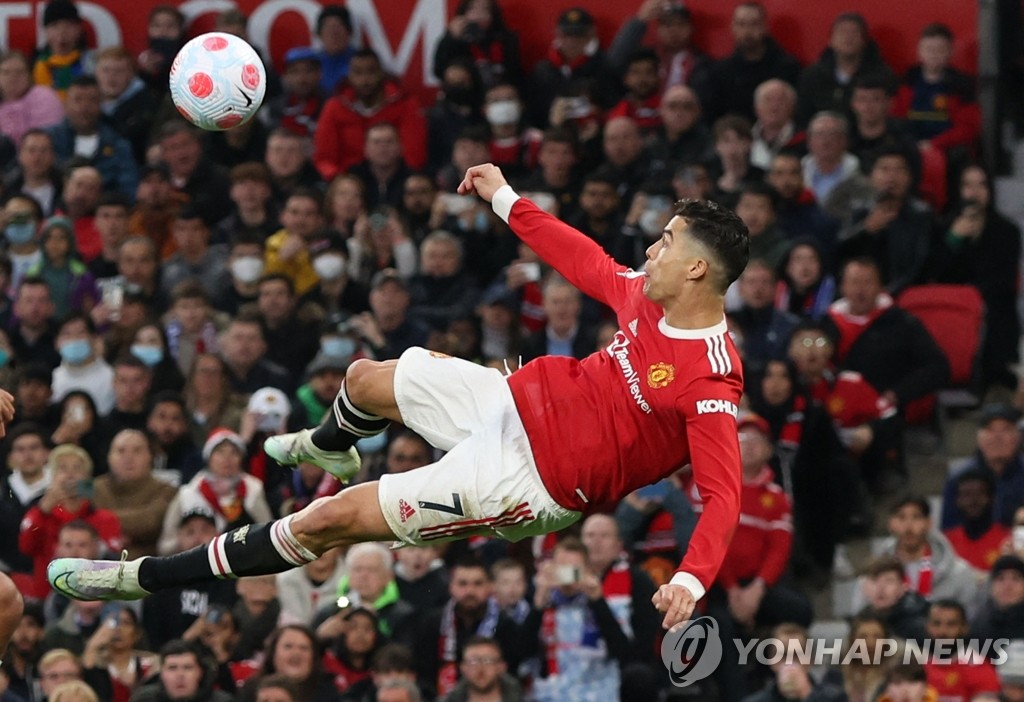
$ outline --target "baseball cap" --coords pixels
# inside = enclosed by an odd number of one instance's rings
[[[183,527],[187,522],[194,518],[198,518],[206,520],[212,524],[216,525],[215,515],[208,507],[197,505],[190,508],[183,513],[179,521],[179,527]]]
[[[45,7],[43,18],[43,23],[44,27],[62,20],[69,20],[77,22],[81,20],[79,12],[74,3],[70,0],[53,0]]]
[[[569,9],[562,13],[559,18],[557,24],[558,30],[563,34],[570,36],[581,36],[587,34],[594,26],[594,20],[591,14],[584,9],[579,7]]]
[[[345,373],[351,363],[351,356],[346,357],[335,355],[329,355],[321,350],[306,368],[307,376],[312,377],[324,371],[331,370],[335,370]]]
[[[1017,556],[1012,554],[1008,554],[999,557],[995,562],[992,567],[990,574],[991,579],[995,579],[999,574],[1005,571],[1014,570],[1024,577],[1024,560]]]
[[[261,415],[276,415],[283,418],[291,414],[291,405],[285,393],[274,387],[263,387],[253,393],[248,403],[248,410]]]
[[[767,436],[771,436],[771,429],[769,423],[762,417],[752,412],[741,414],[737,421],[737,430],[742,431],[746,428],[752,428]]]
[[[380,271],[374,275],[371,281],[371,289],[375,290],[387,283],[391,282],[399,285],[402,289],[407,291],[408,287],[404,278],[400,275],[396,269],[392,268],[387,268]]]
[[[979,420],[979,427],[985,427],[993,421],[1000,419],[1016,424],[1021,418],[1021,412],[1011,405],[1004,403],[992,403],[986,405],[982,408]]]
[[[295,47],[287,51],[284,57],[284,65],[286,66],[299,61],[311,61],[321,65],[321,57],[315,50],[308,46]]]
[[[247,447],[241,436],[231,430],[224,428],[214,429],[209,436],[204,445],[202,453],[204,461],[208,461],[214,450],[223,443],[227,442],[236,447],[243,456],[247,454]]]

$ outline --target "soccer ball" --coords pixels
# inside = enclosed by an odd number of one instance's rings
[[[266,70],[257,52],[243,39],[227,33],[211,32],[196,37],[184,45],[171,64],[169,84],[171,96],[178,111],[191,123],[206,130],[219,131],[230,129],[244,123],[253,117],[261,105],[266,92]]]

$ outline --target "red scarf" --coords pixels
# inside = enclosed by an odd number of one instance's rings
[[[930,547],[926,547],[920,562],[916,589],[910,581],[908,577],[904,574],[904,581],[913,592],[915,589],[918,594],[927,599],[931,596],[933,584],[933,573],[931,559],[931,551]]]
[[[535,332],[543,329],[546,323],[546,319],[543,309],[543,297],[539,283],[535,282],[529,282],[522,286],[521,317],[520,322],[528,332]]]
[[[555,45],[551,45],[548,50],[547,58],[555,68],[567,77],[571,77],[578,69],[588,62],[591,57],[586,52],[570,61],[564,57]]]
[[[244,513],[244,500],[247,492],[245,481],[240,479],[237,484],[234,499],[226,505],[222,504],[222,500],[216,493],[207,478],[203,478],[199,485],[199,491],[212,509],[223,517],[230,525]]]
[[[486,46],[476,43],[469,44],[470,52],[476,65],[479,66],[490,64],[495,65],[503,65],[505,57],[503,43],[493,38]]]
[[[889,306],[877,306],[865,316],[854,316],[843,310],[837,309],[835,304],[827,313],[839,330],[839,339],[836,351],[836,361],[840,366],[845,362],[846,358],[852,347],[863,332],[886,310]]]
[[[443,610],[438,643],[438,657],[441,664],[438,671],[437,684],[437,694],[440,699],[449,694],[457,684],[459,676],[457,662],[458,653],[457,648],[457,626],[454,600],[450,599]],[[484,616],[475,631],[475,635],[490,638],[494,638],[499,619],[500,608],[493,598],[488,600]]]
[[[793,404],[791,410],[786,416],[785,421],[780,430],[777,439],[780,444],[798,448],[801,442],[803,429],[803,424],[807,407],[807,399],[802,395],[796,395],[793,400]]]

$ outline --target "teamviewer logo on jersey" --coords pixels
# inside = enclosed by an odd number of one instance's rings
[[[661,648],[662,659],[673,685],[677,687],[686,687],[706,678],[717,668],[721,661],[723,650],[717,621],[709,617],[700,617],[665,635]]]
[[[697,414],[724,413],[729,414],[735,418],[738,414],[738,410],[737,405],[727,400],[711,399],[701,400],[696,402],[696,408]]]

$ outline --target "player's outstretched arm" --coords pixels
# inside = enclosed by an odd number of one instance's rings
[[[615,262],[594,240],[540,209],[528,201],[518,204],[520,199],[512,190],[498,167],[490,163],[469,168],[457,191],[462,195],[475,193],[492,204],[494,210],[527,245],[571,283],[585,294],[606,304],[614,309],[618,307],[617,302],[627,295],[627,279],[617,274],[626,271],[625,267]]]
[[[13,582],[4,574],[0,572],[0,657],[4,654],[11,637],[21,620],[23,607],[22,598]]]

